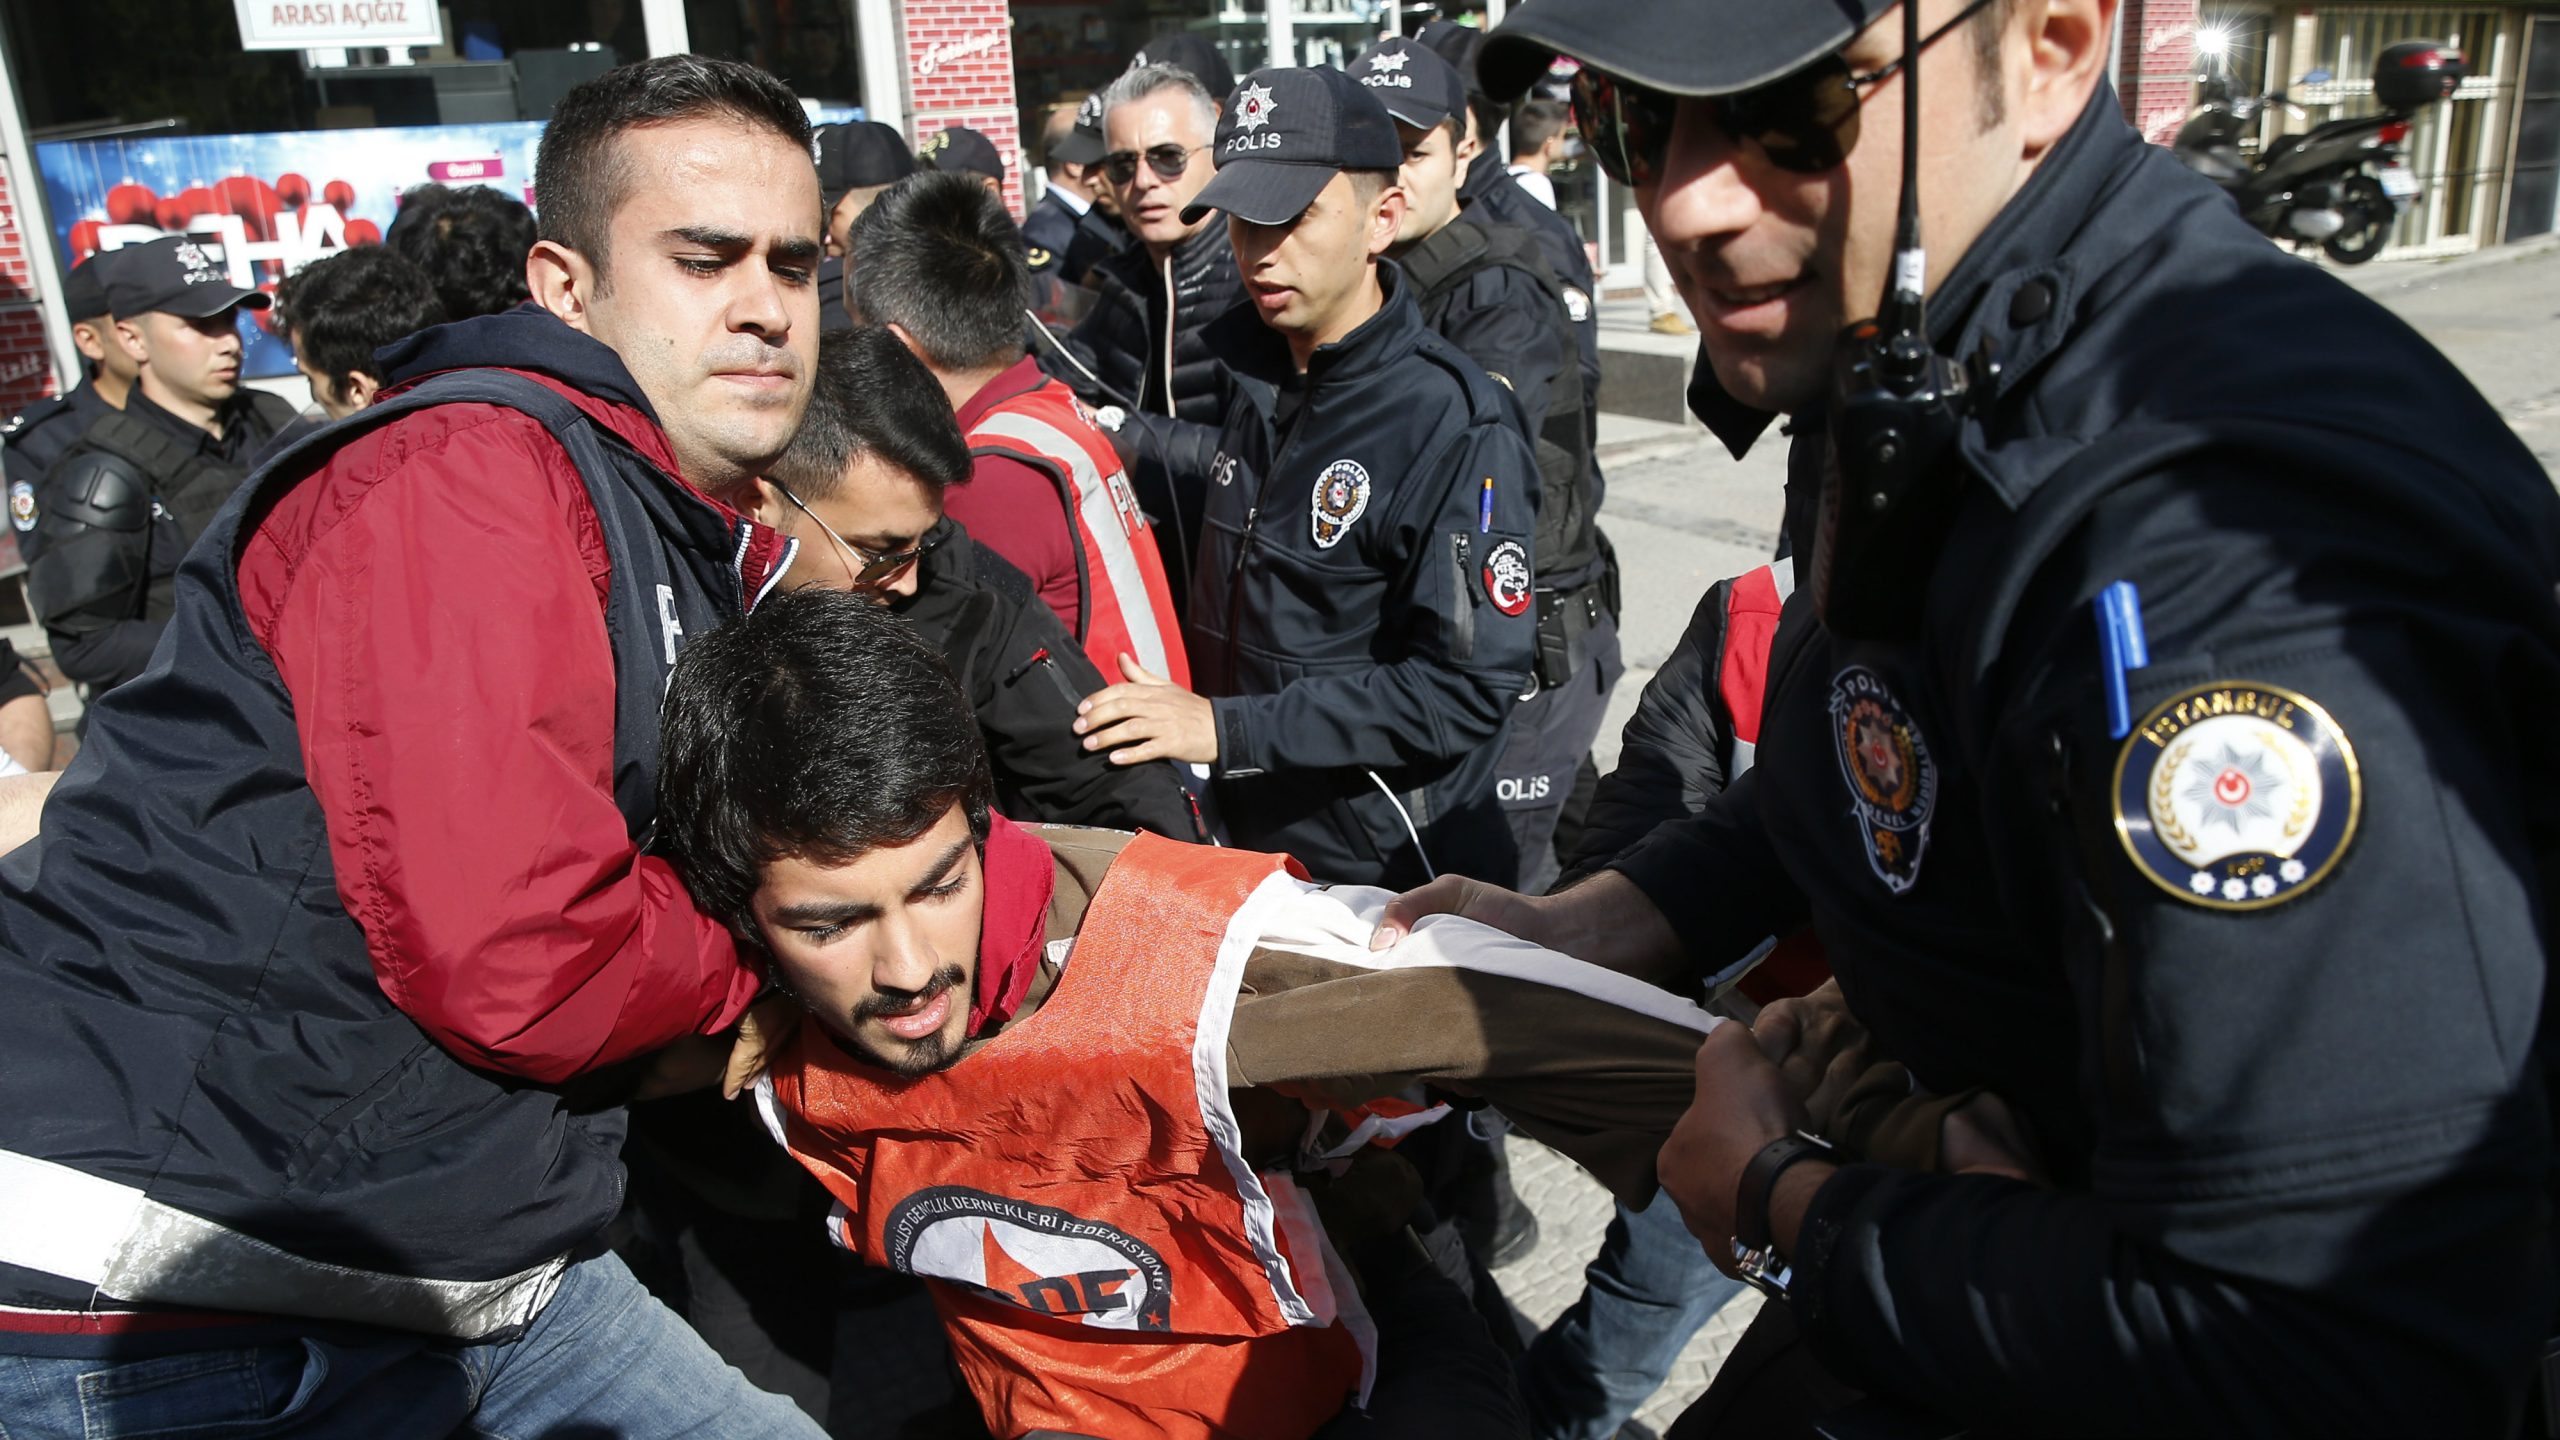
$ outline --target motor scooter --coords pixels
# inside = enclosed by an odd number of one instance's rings
[[[2361,264],[2381,253],[2395,219],[2422,188],[2403,160],[2401,149],[2416,111],[2450,97],[2469,72],[2464,56],[2450,45],[2414,40],[2385,48],[2375,61],[2374,94],[2382,109],[2376,114],[2332,120],[2301,134],[2286,134],[2250,155],[2248,143],[2268,105],[2291,105],[2285,90],[2262,97],[2237,95],[2228,77],[2213,74],[2200,79],[2199,105],[2174,138],[2171,149],[2181,160],[2225,189],[2260,233],[2299,245],[2317,244],[2338,264]],[[2313,70],[2296,84],[2325,83],[2330,73]]]

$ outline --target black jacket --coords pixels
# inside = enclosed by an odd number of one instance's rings
[[[1096,295],[1095,308],[1065,338],[1066,356],[1045,342],[1038,348],[1043,367],[1096,409],[1115,405],[1128,415],[1113,436],[1141,505],[1174,536],[1163,552],[1176,600],[1186,598],[1209,465],[1235,390],[1229,367],[1207,342],[1206,327],[1245,297],[1225,227],[1213,222],[1177,247],[1166,266],[1159,267],[1143,245],[1136,244],[1095,264],[1087,282]]]
[[[1555,889],[1563,889],[1637,847],[1658,825],[1695,815],[1749,767],[1755,748],[1739,739],[1732,701],[1722,683],[1731,642],[1735,580],[1718,581],[1700,601],[1681,636],[1646,685],[1622,732],[1618,762],[1594,789],[1584,822]],[[1743,642],[1766,642],[1766,632],[1756,631]],[[1756,711],[1750,718],[1749,733],[1758,734]]]
[[[1065,284],[1089,286],[1091,267],[1130,244],[1128,232],[1115,220],[1090,204],[1079,214],[1053,188],[1031,210],[1021,226],[1029,267],[1035,276],[1052,277]]]
[[[2560,710],[2560,499],[2530,454],[2452,366],[2395,317],[2255,235],[2219,192],[2129,130],[2107,88],[1931,297],[1934,340],[1960,357],[1991,341],[2005,363],[1950,459],[1952,520],[1932,574],[1900,599],[1921,625],[1916,641],[1850,640],[1798,607],[1778,632],[1757,766],[1713,804],[1618,860],[1708,964],[1804,912],[1875,1044],[1935,1091],[1987,1084],[2025,1115],[2053,1184],[1842,1168],[1807,1212],[1790,1299],[1817,1356],[1858,1385],[1990,1430],[2086,1434],[2513,1434],[2553,1304],[2546,1006],[2560,844],[2548,723]],[[2130,727],[2109,719],[2096,597],[2116,580],[2138,586],[2149,665],[2129,671]],[[1823,429],[1799,426],[1790,490],[1820,483]],[[1743,442],[1769,419],[1726,401],[1718,433]]]
[[[56,457],[32,493],[35,553],[29,561],[28,592],[65,675],[102,693],[140,674],[174,608],[174,583],[179,563],[269,440],[295,417],[290,403],[259,390],[242,390],[222,408],[224,434],[218,439],[151,402],[136,385],[122,413],[100,415]]]
[[[1535,634],[1527,587],[1537,471],[1513,403],[1476,365],[1426,329],[1395,265],[1381,263],[1387,304],[1342,341],[1319,349],[1301,382],[1284,342],[1246,305],[1218,321],[1212,339],[1236,366],[1238,395],[1221,436],[1186,634],[1196,685],[1215,699],[1219,738],[1217,802],[1236,844],[1294,854],[1320,879],[1405,886],[1425,877],[1408,819],[1437,871],[1508,879],[1517,859],[1491,783],[1500,737],[1528,677]],[[1282,426],[1282,400],[1295,400],[1294,419]]]
[[[42,543],[37,533],[36,492],[50,466],[98,420],[118,411],[98,394],[93,383],[84,382],[66,394],[46,397],[27,407],[0,430],[0,470],[4,470],[10,494],[12,522],[22,560],[31,564]]]
[[[1461,214],[1469,218],[1522,227],[1535,236],[1562,290],[1580,350],[1586,402],[1586,418],[1596,436],[1597,398],[1601,375],[1597,330],[1597,288],[1587,249],[1572,222],[1522,189],[1501,158],[1488,149],[1474,162],[1460,189]]]
[[[1573,324],[1559,284],[1532,232],[1521,226],[1458,217],[1399,257],[1428,326],[1511,390],[1532,438],[1543,481],[1536,547],[1540,588],[1566,592],[1592,582],[1603,568],[1597,517],[1600,492]]]
[[[750,530],[533,379],[468,369],[432,378],[337,425],[235,492],[179,570],[175,613],[148,669],[98,703],[86,743],[45,804],[42,834],[0,860],[0,975],[13,1002],[0,1008],[0,1149],[49,1177],[41,1186],[13,1170],[20,1209],[0,1273],[0,1303],[77,1310],[114,1299],[351,1322],[467,1338],[507,1332],[547,1304],[569,1251],[598,1235],[622,1202],[624,1110],[464,1065],[387,999],[362,927],[341,902],[323,811],[307,780],[292,699],[244,616],[235,561],[262,492],[307,478],[344,437],[449,399],[523,408],[561,438],[586,483],[611,568],[605,615],[615,666],[614,801],[635,841],[654,821],[658,710],[679,639],[743,612]],[[611,350],[531,308],[433,328],[391,353],[393,382],[472,364],[538,371],[645,410],[648,403]],[[122,1186],[145,1203],[114,1233],[99,1235],[96,1186]]]
[[[941,648],[971,703],[986,742],[1003,814],[1022,820],[1154,831],[1178,840],[1198,839],[1189,796],[1169,763],[1114,766],[1103,752],[1086,751],[1071,728],[1081,699],[1104,687],[1104,680],[1022,572],[946,518],[950,536],[922,559],[917,595],[895,602],[894,608]]]

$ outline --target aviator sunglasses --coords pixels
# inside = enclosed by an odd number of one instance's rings
[[[1734,94],[1700,99],[1728,137],[1756,142],[1777,167],[1799,174],[1817,174],[1842,164],[1858,141],[1862,92],[1900,72],[1913,58],[1987,6],[1991,0],[1975,0],[1919,41],[1916,48],[1882,68],[1865,74],[1854,73],[1840,54],[1834,53],[1765,85]],[[1659,181],[1680,98],[1585,65],[1572,79],[1572,106],[1579,129],[1602,171],[1619,184],[1644,187]]]
[[[846,541],[789,489],[768,477],[768,482],[819,529],[842,555],[856,588],[874,588],[891,580],[943,542],[948,533],[947,526],[939,522],[911,548],[884,555],[875,555]]]
[[[1150,147],[1143,152],[1144,161],[1159,179],[1168,182],[1180,179],[1186,172],[1190,155],[1210,147],[1206,145],[1187,147],[1166,143]],[[1125,187],[1134,180],[1142,152],[1122,150],[1106,154],[1100,163],[1107,178],[1113,185]]]

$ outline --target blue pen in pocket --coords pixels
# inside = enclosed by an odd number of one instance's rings
[[[2127,674],[2148,665],[2147,643],[2137,587],[2129,581],[2117,581],[2104,588],[2096,597],[2095,606],[2111,738],[2120,740],[2131,734],[2132,724]]]
[[[1486,475],[1481,484],[1479,511],[1479,534],[1489,533],[1494,508],[1494,478]]]

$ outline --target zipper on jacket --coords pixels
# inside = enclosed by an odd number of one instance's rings
[[[1175,371],[1175,341],[1178,299],[1174,271],[1175,255],[1168,254],[1162,267],[1165,297],[1163,355],[1163,378],[1165,413],[1168,418],[1178,418],[1175,398],[1172,393],[1172,381]]]
[[[1239,624],[1244,574],[1250,554],[1256,543],[1258,517],[1296,437],[1304,430],[1302,426],[1292,426],[1292,432],[1271,457],[1258,481],[1255,497],[1249,506],[1230,576],[1230,594],[1226,620],[1227,694],[1239,694],[1236,676],[1240,636]]]
[[[1047,648],[1042,646],[1006,677],[1006,685],[1011,685],[1036,668],[1046,673],[1071,712],[1084,698],[1076,693]]]
[[[1471,583],[1472,568],[1470,538],[1463,531],[1450,534],[1453,593],[1452,620],[1453,624],[1452,657],[1461,662],[1471,661],[1474,641],[1475,588]]]

